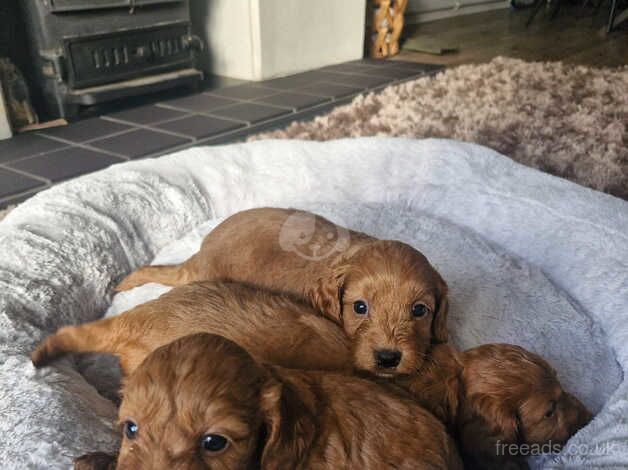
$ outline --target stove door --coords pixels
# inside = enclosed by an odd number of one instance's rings
[[[53,12],[72,12],[90,10],[116,8],[129,8],[133,6],[143,6],[173,3],[180,3],[185,0],[50,0],[50,10]]]
[[[131,0],[50,0],[50,10],[53,12],[59,12],[80,11],[111,8],[122,8],[120,7],[130,8],[131,4]]]
[[[170,3],[180,3],[184,1],[185,0],[134,0],[134,4],[138,6],[151,5]]]

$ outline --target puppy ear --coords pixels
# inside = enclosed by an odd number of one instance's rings
[[[474,397],[467,397],[461,404],[464,410],[459,417],[460,428],[459,434],[464,453],[471,456],[476,460],[492,468],[499,468],[498,462],[510,459],[497,447],[501,444],[520,444],[520,438],[519,420],[516,410],[511,409],[498,399],[483,395]]]
[[[273,378],[269,378],[262,388],[260,396],[262,416],[267,430],[267,437],[262,451],[261,462],[261,470],[284,468],[299,468],[308,451],[314,438],[316,429],[313,417],[299,398],[297,391],[287,384],[280,383]]]
[[[328,276],[318,279],[314,287],[310,293],[310,299],[313,305],[325,315],[337,323],[342,325],[343,321],[343,293],[346,271],[345,267],[340,267],[332,269]]]
[[[464,405],[465,409],[465,416],[471,416],[476,425],[478,434],[483,434],[487,437],[491,437],[495,441],[499,440],[506,443],[520,443],[520,422],[517,411],[499,399],[481,394],[481,395],[473,397],[466,397]]]
[[[448,287],[444,280],[440,279],[439,281],[437,305],[434,317],[432,321],[432,343],[444,343],[448,341],[448,335],[447,320],[449,304],[448,297]]]

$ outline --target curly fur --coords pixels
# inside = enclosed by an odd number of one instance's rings
[[[361,136],[432,137],[452,138],[488,146],[521,163],[628,200],[628,67],[605,69],[569,65],[558,62],[530,62],[500,57],[487,64],[461,66],[449,69],[438,75],[388,87],[381,92],[358,97],[349,105],[338,107],[328,114],[308,122],[293,123],[284,129],[252,136],[251,140],[272,138],[289,139],[324,140]]]

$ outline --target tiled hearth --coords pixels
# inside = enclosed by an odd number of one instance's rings
[[[310,119],[352,99],[355,95],[438,71],[439,66],[397,61],[377,61],[365,59],[324,68],[287,77],[260,82],[219,81],[220,85],[208,85],[202,93],[159,101],[78,121],[65,126],[19,135],[11,139],[0,142],[0,208],[21,201],[57,182],[97,170],[126,160],[156,156],[196,145],[210,145],[236,141],[263,130],[281,127],[293,121]]]

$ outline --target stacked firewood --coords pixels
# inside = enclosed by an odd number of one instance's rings
[[[396,55],[399,50],[399,40],[404,24],[404,14],[407,6],[408,0],[371,0],[372,4],[372,15],[371,34],[369,46],[369,55],[374,58],[381,58]]]

